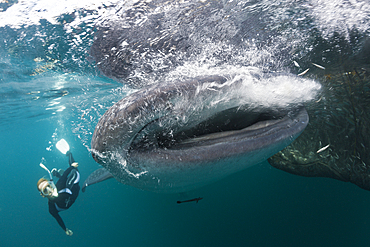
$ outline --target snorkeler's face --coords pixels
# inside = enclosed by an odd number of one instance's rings
[[[53,198],[58,196],[57,190],[53,182],[47,181],[43,181],[39,186],[42,197]]]

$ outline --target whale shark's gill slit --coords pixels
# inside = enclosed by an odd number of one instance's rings
[[[151,146],[155,144],[157,142],[153,142],[153,139],[149,138],[150,136],[148,133],[149,126],[151,126],[159,122],[160,117],[149,122],[140,129],[133,138],[130,146],[129,147],[128,151],[129,153],[131,149],[139,148],[143,148]]]
[[[196,141],[199,141],[212,138],[213,139],[219,138],[237,131],[253,126],[258,126],[258,123],[264,123],[263,127],[270,121],[277,120],[287,115],[276,112],[266,111],[247,111],[238,106],[217,113],[205,120],[193,126],[186,126],[186,125],[175,128],[169,128],[169,126],[163,123],[167,122],[170,117],[174,122],[179,119],[175,116],[171,117],[167,116],[153,120],[144,126],[136,135],[133,139],[130,149],[147,149],[160,148],[165,149],[178,148],[179,146],[190,145]]]

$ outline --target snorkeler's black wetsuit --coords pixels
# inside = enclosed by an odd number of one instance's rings
[[[65,171],[56,184],[58,192],[58,197],[48,201],[49,209],[50,214],[55,218],[64,231],[66,231],[66,227],[62,219],[59,214],[59,212],[68,209],[75,201],[78,196],[80,188],[79,184],[80,176],[77,168],[70,165],[75,162],[71,153],[69,151],[66,156],[69,156],[69,163],[70,167]]]

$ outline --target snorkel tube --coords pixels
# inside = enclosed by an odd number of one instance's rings
[[[49,184],[52,189],[52,191],[51,195],[54,197],[58,197],[58,194],[57,189],[53,181],[53,178],[51,172],[49,170],[44,164],[40,163],[40,167],[47,171],[49,174],[50,179]]]

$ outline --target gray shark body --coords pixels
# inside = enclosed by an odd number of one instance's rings
[[[308,123],[308,115],[304,107],[296,107],[288,110],[266,109],[251,109],[246,106],[240,106],[240,100],[231,91],[238,91],[240,85],[226,77],[220,76],[208,76],[190,80],[145,88],[126,97],[115,104],[105,113],[99,121],[94,132],[91,145],[94,159],[104,167],[102,172],[94,174],[84,183],[84,187],[108,178],[109,174],[121,183],[130,185],[141,189],[163,193],[172,193],[188,191],[205,185],[264,161],[291,143],[304,129]]]

